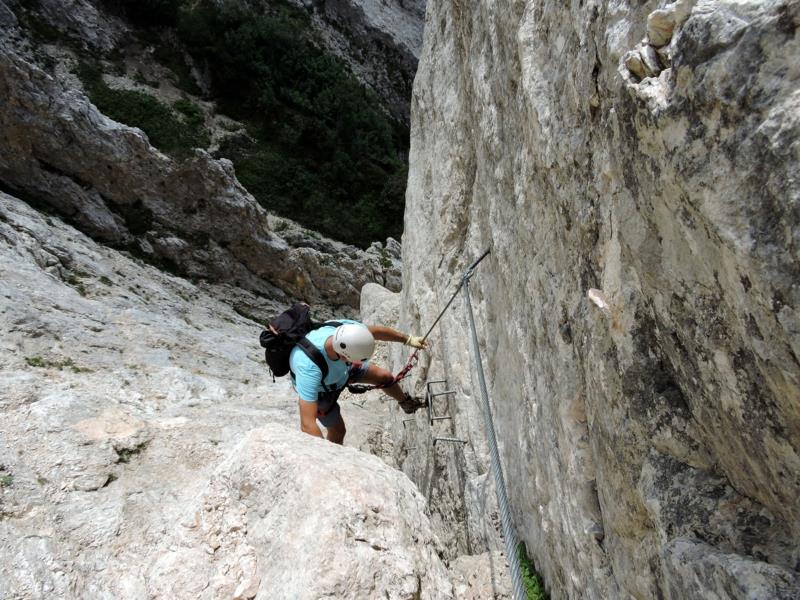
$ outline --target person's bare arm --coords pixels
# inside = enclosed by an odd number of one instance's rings
[[[427,344],[422,338],[402,333],[392,328],[384,326],[375,325],[367,327],[376,341],[381,341],[396,342],[411,346],[416,348],[427,349]]]
[[[316,402],[309,402],[298,399],[301,424],[301,431],[302,431],[310,435],[322,438],[323,436],[316,420],[317,404]]]
[[[409,336],[401,333],[393,328],[377,325],[372,325],[367,327],[375,339],[376,341],[381,341],[405,343]]]

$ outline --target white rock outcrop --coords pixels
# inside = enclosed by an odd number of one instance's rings
[[[280,599],[355,598],[412,599],[453,598],[448,573],[437,553],[438,544],[425,513],[425,501],[409,480],[377,458],[275,425],[251,431],[219,468],[156,559],[147,582],[150,595],[168,598],[273,598]]]
[[[438,555],[441,546],[426,514],[425,499],[404,475],[376,458],[298,433],[297,399],[286,379],[271,381],[257,343],[260,325],[236,312],[228,302],[229,286],[198,286],[97,244],[56,217],[42,215],[23,202],[0,192],[0,598],[18,599],[258,597],[263,598],[371,597],[412,598],[452,598],[448,572]],[[343,408],[351,430],[345,442],[368,450],[383,451],[379,438],[385,417],[345,399]]]
[[[424,330],[445,304],[465,267],[486,248],[493,250],[471,283],[514,522],[554,598],[794,598],[800,595],[800,478],[800,241],[798,140],[800,136],[800,1],[563,2],[430,0],[424,48],[414,88],[410,171],[403,251],[402,327]],[[488,472],[488,457],[470,354],[462,297],[433,333],[431,358],[423,363],[418,384],[445,377],[455,396],[438,399],[437,410],[454,418],[434,425],[439,433],[467,440],[466,446],[428,446],[406,456],[404,467],[427,495],[429,464],[437,463],[436,494],[429,495],[434,513],[469,516],[466,527],[443,539],[451,556],[491,543],[493,511],[469,508]]]

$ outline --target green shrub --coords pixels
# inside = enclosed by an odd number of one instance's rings
[[[406,170],[403,160],[408,147],[407,130],[392,120],[385,112],[377,96],[358,82],[340,61],[320,50],[312,41],[307,13],[287,4],[271,3],[271,12],[256,13],[237,4],[202,0],[179,11],[178,34],[196,60],[202,60],[211,73],[216,100],[227,113],[248,123],[255,144],[222,147],[219,154],[233,160],[238,178],[265,207],[339,239],[365,247],[375,240],[391,236],[398,237],[402,231]]]
[[[173,107],[179,112],[184,115],[187,125],[195,128],[199,128],[203,126],[205,122],[205,116],[201,108],[196,104],[186,99],[181,99],[173,102]]]
[[[517,551],[524,585],[526,590],[527,600],[548,600],[548,596],[542,581],[529,558],[527,552],[524,542],[520,542],[517,547]]]
[[[102,79],[102,72],[97,65],[82,62],[77,69],[77,73],[89,94],[91,100],[104,114],[117,121],[142,129],[147,135],[151,143],[160,150],[175,157],[182,157],[188,155],[194,147],[205,147],[209,144],[207,132],[196,122],[182,122],[171,109],[154,97],[139,91],[111,89]]]
[[[247,124],[254,142],[225,145],[218,154],[232,160],[239,178],[264,207],[342,240],[365,247],[375,240],[402,233],[408,141],[408,128],[390,118],[376,94],[358,82],[342,61],[323,51],[314,37],[308,13],[283,0],[255,3],[214,0],[104,0],[114,11],[145,27],[139,34],[155,46],[154,58],[176,74],[176,86],[196,96],[201,93],[191,75],[185,52],[212,77],[212,96],[222,111]],[[169,108],[142,93],[114,91],[95,79],[90,91],[93,101],[111,117],[143,129],[156,147],[177,156],[204,141],[202,112],[186,100],[172,107],[187,118],[178,120]],[[176,43],[161,30],[174,25],[181,43]]]
[[[171,40],[163,38],[160,33],[156,33],[152,37],[151,41],[155,47],[153,56],[158,63],[168,68],[175,76],[173,81],[174,85],[185,92],[197,96],[202,96],[202,91],[198,86],[193,76],[184,51]]]
[[[75,373],[86,373],[91,372],[91,369],[86,368],[75,365],[73,361],[69,358],[59,361],[51,361],[38,356],[34,356],[32,357],[25,357],[25,362],[30,366],[38,368],[53,368],[59,370],[63,370],[64,368],[68,368]]]

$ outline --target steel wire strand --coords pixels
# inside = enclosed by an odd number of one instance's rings
[[[469,289],[469,278],[479,259],[465,274],[463,282],[475,361],[481,394],[484,419],[490,448],[491,467],[494,475],[496,494],[501,515],[501,525],[506,549],[506,553],[511,573],[515,600],[525,600],[527,596],[523,583],[519,560],[516,550],[516,538],[511,520],[509,504],[497,443],[479,347]]]

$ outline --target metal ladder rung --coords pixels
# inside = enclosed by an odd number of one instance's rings
[[[446,390],[439,392],[433,392],[430,387],[435,384],[448,384],[446,379],[441,380],[433,380],[426,383],[426,394],[425,398],[427,406],[429,425],[433,425],[434,421],[452,419],[452,417],[446,416],[436,416],[433,411],[433,398],[440,396],[452,395],[458,392],[455,390]]]
[[[441,442],[458,443],[466,444],[468,440],[463,440],[458,438],[444,437],[433,437],[433,445],[435,446],[437,442]]]

